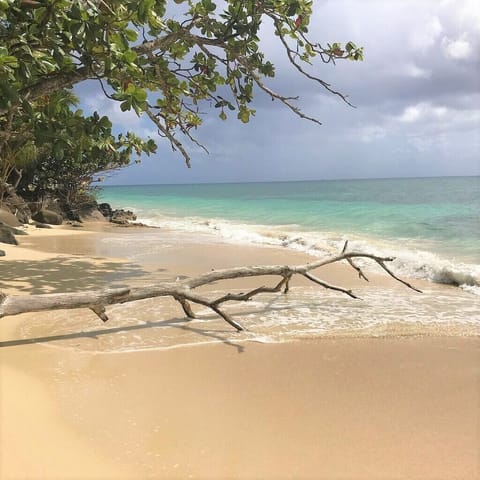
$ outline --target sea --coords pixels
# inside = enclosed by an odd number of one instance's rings
[[[128,321],[129,327],[119,327],[114,335],[108,328],[103,336],[95,319],[87,326],[84,317],[72,317],[70,321],[95,334],[91,349],[111,352],[174,347],[211,342],[222,342],[238,346],[244,341],[279,342],[322,337],[380,337],[420,335],[480,335],[480,177],[377,179],[214,184],[105,186],[101,191],[98,201],[111,203],[112,207],[133,210],[139,222],[162,229],[178,232],[181,236],[239,245],[263,245],[305,252],[317,257],[338,254],[348,239],[349,250],[396,257],[390,267],[398,276],[422,283],[423,294],[400,288],[394,291],[366,285],[355,291],[363,300],[357,301],[333,291],[326,291],[316,286],[293,288],[288,295],[268,294],[258,295],[251,301],[229,306],[231,314],[246,328],[246,332],[237,333],[205,307],[197,307],[198,319],[188,323],[178,311],[172,318],[159,299],[143,300],[141,307],[135,304],[115,305],[108,310],[114,329]],[[157,239],[155,230],[140,237],[133,229],[131,234],[111,235],[103,240],[105,249],[122,247],[136,261],[142,251],[167,248]],[[61,335],[65,326],[65,318],[52,325],[52,334]],[[218,296],[224,294],[219,284]]]
[[[174,185],[107,186],[102,189],[99,199],[119,208],[131,209],[137,216],[139,221],[148,225],[195,233],[204,232],[237,244],[268,244],[307,252],[316,256],[337,253],[347,239],[350,249],[396,257],[394,265],[401,274],[434,282],[458,286],[473,293],[480,294],[480,177],[425,178],[305,181],[287,182]]]

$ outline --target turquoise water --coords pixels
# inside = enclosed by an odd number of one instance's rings
[[[134,209],[141,221],[149,224],[194,231],[204,231],[221,236],[231,241],[279,244],[292,248],[317,251],[322,254],[338,248],[348,238],[355,247],[397,255],[405,272],[414,276],[424,276],[439,282],[477,285],[478,265],[480,261],[480,177],[446,177],[442,178],[352,180],[227,184],[119,186],[105,187],[98,200],[111,203],[113,207]]]
[[[348,238],[349,249],[396,258],[389,266],[401,278],[409,279],[423,291],[422,295],[405,288],[392,289],[389,285],[362,283],[353,290],[362,300],[354,300],[336,291],[322,289],[315,285],[292,285],[288,295],[266,294],[255,296],[250,302],[230,302],[225,307],[247,331],[233,334],[231,327],[208,309],[195,304],[196,320],[186,322],[180,307],[169,299],[155,298],[109,307],[108,314],[114,330],[98,335],[98,320],[92,315],[87,318],[82,310],[72,311],[66,319],[63,311],[51,312],[48,322],[40,315],[23,323],[21,328],[25,339],[48,335],[62,339],[60,347],[99,352],[134,351],[221,342],[238,348],[244,342],[274,343],[308,338],[341,337],[395,337],[406,335],[447,335],[480,336],[480,177],[474,178],[444,178],[197,185],[163,185],[106,187],[98,198],[117,208],[133,209],[141,222],[161,227],[147,231],[134,229],[123,231],[113,229],[96,241],[97,255],[128,258],[144,274],[136,278],[113,274],[109,281],[112,286],[136,285],[174,279],[186,270],[192,253],[200,251],[198,244],[206,243],[206,268],[217,268],[213,253],[218,245],[226,242],[239,248],[248,243],[306,252],[318,258],[339,253]],[[174,248],[179,244],[193,245],[185,259],[179,259],[179,272],[163,267],[176,264],[176,258],[168,257],[184,251]],[[207,293],[212,298],[224,296],[233,286],[218,281]],[[368,275],[373,271],[382,272],[373,262],[358,262]],[[92,332],[82,339],[68,337],[71,331]],[[258,285],[274,285],[273,279],[263,279]]]

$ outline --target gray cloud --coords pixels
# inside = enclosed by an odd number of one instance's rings
[[[277,65],[277,78],[270,84],[281,93],[300,95],[299,105],[325,123],[320,127],[295,117],[277,101],[272,102],[264,95],[259,95],[256,102],[257,114],[250,124],[244,126],[234,119],[224,122],[217,118],[218,111],[205,108],[211,114],[197,133],[201,141],[207,145],[211,153],[206,155],[193,148],[193,169],[188,171],[179,157],[163,143],[157,156],[116,175],[112,183],[156,183],[275,180],[329,178],[458,175],[480,175],[480,165],[480,6],[474,0],[422,0],[361,1],[338,0],[316,2],[314,18],[310,27],[312,37],[322,42],[353,41],[365,47],[365,62],[340,62],[334,67],[320,63],[312,68],[313,72],[350,97],[357,108],[353,109],[315,84],[300,77],[289,65],[279,43],[267,37],[269,27],[265,26],[262,48]],[[121,128],[134,127],[142,134],[156,133],[148,121],[124,117],[112,106],[99,97],[92,97],[89,104],[104,108]]]

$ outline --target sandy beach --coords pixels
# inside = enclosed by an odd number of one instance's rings
[[[239,334],[217,319],[204,315],[199,321],[187,322],[173,301],[154,299],[123,307],[111,307],[111,320],[104,325],[90,312],[81,310],[26,314],[0,319],[0,479],[142,479],[146,478],[249,479],[480,479],[480,331],[477,323],[465,330],[441,328],[432,321],[431,327],[391,330],[372,336],[367,329],[361,334],[309,337],[306,330],[296,339],[269,329],[269,316],[308,315],[305,304],[246,307],[238,312],[251,332],[251,336]],[[2,246],[8,256],[1,258],[0,290],[13,294],[43,293],[142,284],[201,273],[211,269],[248,264],[303,263],[310,260],[306,254],[277,248],[214,243],[175,232],[91,226],[81,229],[29,230],[30,235],[19,237],[20,247]],[[434,318],[438,298],[453,306],[468,297],[452,287],[433,287],[418,281],[418,285],[428,291],[423,299],[413,293],[388,316],[396,313],[401,324],[403,306],[409,304],[413,310],[426,303]],[[346,265],[330,267],[322,278],[363,291],[364,286]],[[396,295],[404,295],[402,287],[374,272],[368,289],[387,292],[386,307]],[[329,308],[340,318],[347,309],[336,297],[325,297],[325,304],[314,305],[326,317]],[[300,280],[294,283],[293,293],[306,304],[312,288]],[[261,343],[255,335],[256,318],[267,318],[258,329],[261,335],[285,341]],[[250,279],[211,288],[228,290],[259,284]],[[132,253],[131,246],[141,239],[153,248]],[[472,314],[478,314],[478,300],[472,295]]]

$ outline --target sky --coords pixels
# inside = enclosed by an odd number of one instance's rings
[[[306,113],[322,121],[320,126],[299,118],[278,102],[259,94],[255,101],[256,114],[249,124],[242,124],[233,117],[225,122],[218,118],[218,110],[206,108],[207,115],[202,126],[196,131],[197,137],[209,150],[209,155],[194,146],[189,149],[192,159],[192,168],[188,169],[180,155],[172,151],[168,143],[160,138],[158,153],[107,178],[106,184],[160,184],[305,180],[351,178],[373,178],[480,175],[480,1],[470,0],[314,0],[314,13],[309,29],[311,38],[323,44],[352,41],[364,47],[364,62],[341,61],[334,66],[317,61],[309,70],[349,97],[355,109],[297,73],[288,62],[281,45],[266,25],[262,33],[261,48],[276,66],[276,77],[269,85],[284,95],[300,95],[299,104]],[[146,118],[138,118],[134,112],[121,112],[115,102],[110,101],[89,85],[80,85],[76,90],[86,111],[95,110],[110,117],[118,131],[132,130],[140,135],[158,138],[154,125]]]

